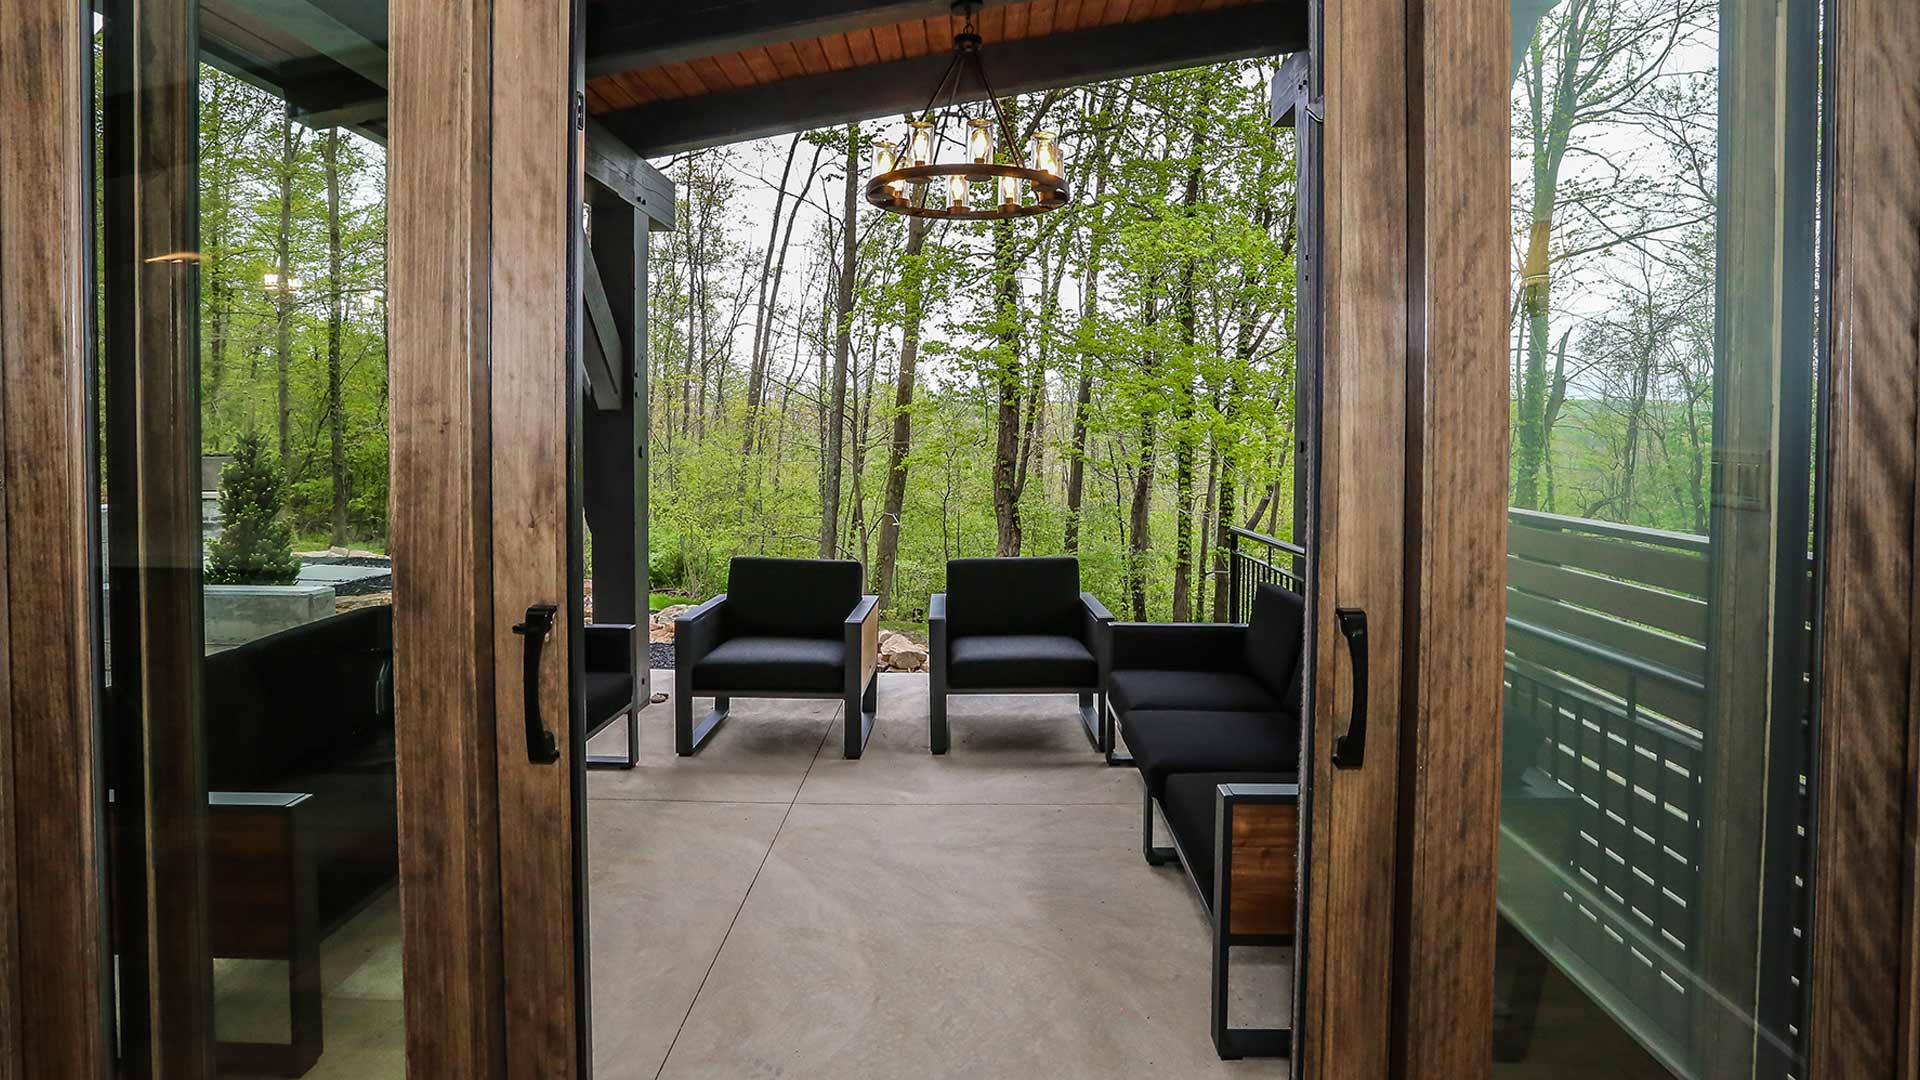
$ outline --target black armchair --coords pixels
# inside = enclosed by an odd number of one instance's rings
[[[1098,718],[1107,683],[1106,629],[1113,615],[1091,594],[1080,591],[1077,560],[1071,557],[958,559],[947,563],[948,592],[932,596],[929,611],[929,741],[932,754],[944,754],[951,746],[946,699],[952,694],[1077,693],[1083,728],[1095,750],[1105,751]]]
[[[878,597],[860,594],[860,566],[857,562],[766,558],[733,558],[728,589],[675,621],[675,751],[684,757],[698,751],[728,716],[732,697],[825,699],[844,698],[846,705],[844,755],[859,758],[871,733],[877,699]],[[712,696],[715,708],[695,727],[691,703],[695,696]]]
[[[625,623],[587,624],[584,628],[584,693],[588,741],[621,717],[626,719],[627,749],[623,755],[588,755],[586,767],[633,769],[638,763],[638,714],[640,709],[642,670],[640,664],[645,648],[638,625]]]

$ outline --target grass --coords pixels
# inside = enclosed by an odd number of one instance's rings
[[[655,592],[650,594],[649,602],[651,612],[658,612],[670,606],[695,602],[692,597],[679,594],[664,592]]]

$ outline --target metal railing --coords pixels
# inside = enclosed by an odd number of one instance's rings
[[[1502,900],[1528,907],[1517,913],[1539,945],[1551,942],[1554,953],[1647,1044],[1676,1066],[1688,1060],[1697,1019],[1703,901],[1702,850],[1709,807],[1701,778],[1706,761],[1710,546],[1706,537],[1514,509],[1510,511],[1504,689],[1503,831],[1539,857],[1538,889]],[[1243,621],[1257,582],[1273,582],[1303,592],[1306,550],[1250,530],[1230,530],[1230,620]],[[1804,833],[1791,860],[1805,866]],[[1804,983],[1804,970],[1793,971],[1791,994]],[[1805,795],[1794,809],[1805,824]]]
[[[1226,540],[1228,555],[1228,622],[1242,622],[1251,605],[1253,595],[1260,584],[1277,584],[1304,597],[1307,551],[1302,547],[1259,532],[1231,525]]]

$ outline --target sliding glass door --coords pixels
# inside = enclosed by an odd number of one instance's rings
[[[1521,0],[1513,5],[1512,103],[1511,428],[1495,1070],[1496,1076],[1806,1076],[1818,649],[1823,433],[1823,71],[1831,15],[1822,0]]]

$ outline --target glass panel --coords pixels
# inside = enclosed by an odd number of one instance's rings
[[[227,0],[114,0],[96,19],[102,388],[100,421],[107,759],[114,855],[110,879],[119,1068],[126,1074],[395,1077],[404,1073],[389,559],[385,228],[386,6],[378,0],[315,0],[292,7]]]
[[[1515,0],[1512,68],[1511,491],[1495,1072],[1498,1076],[1804,1076],[1807,893],[1818,506],[1818,239],[1823,8],[1818,0]]]

